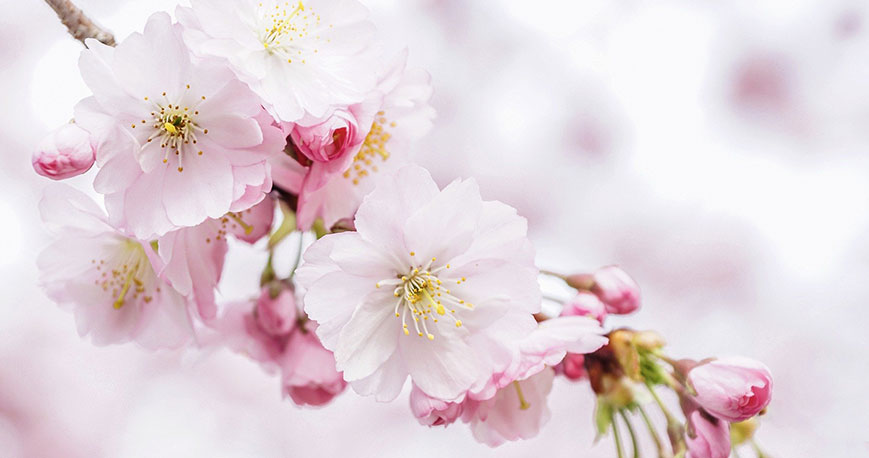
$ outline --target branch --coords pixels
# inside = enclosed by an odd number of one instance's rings
[[[69,0],[45,0],[47,4],[53,8],[61,22],[65,25],[72,36],[83,43],[88,38],[94,38],[103,43],[109,46],[115,46],[115,40],[112,34],[98,26],[92,21],[77,7]]]

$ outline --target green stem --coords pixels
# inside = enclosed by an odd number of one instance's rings
[[[675,456],[679,456],[686,450],[686,444],[684,438],[684,427],[669,410],[660,398],[654,388],[653,384],[646,380],[645,384],[659,407],[665,416],[667,421],[667,429],[673,451]]]
[[[633,454],[633,458],[640,458],[640,453],[638,445],[637,436],[628,416],[625,414],[625,410],[623,409],[619,411],[619,413],[624,421],[629,433],[632,445]]]
[[[280,207],[283,217],[281,224],[269,237],[267,245],[269,249],[273,248],[296,229],[296,219],[295,215],[289,207],[282,201],[280,203]]]
[[[752,446],[754,449],[757,456],[757,458],[766,458],[769,456],[763,452],[754,438],[752,438],[751,441]]]
[[[652,437],[658,451],[659,457],[663,457],[667,455],[662,441],[655,427],[644,408],[641,405],[637,405],[638,409],[642,418],[648,429],[650,434]]]
[[[300,232],[299,235],[299,243],[295,260],[289,278],[292,279],[300,263],[302,257],[304,245],[304,233]]]
[[[675,417],[671,413],[658,395],[651,383],[645,382],[648,389],[656,403],[662,411],[666,418],[668,422],[675,421]]]
[[[275,273],[273,267],[273,250],[269,248],[269,255],[265,266],[261,274],[260,283],[260,287],[264,286],[270,282],[275,279]]]
[[[618,458],[624,458],[624,454],[621,442],[620,432],[619,431],[617,422],[614,417],[611,423],[614,439],[615,444]]]

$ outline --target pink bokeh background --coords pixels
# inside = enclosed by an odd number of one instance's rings
[[[620,264],[638,280],[644,292],[643,310],[614,324],[656,329],[667,337],[671,356],[696,358],[740,354],[765,361],[775,376],[774,399],[759,434],[760,443],[776,457],[851,457],[869,454],[866,393],[869,305],[869,3],[837,0],[696,2],[687,0],[536,0],[365,0],[389,50],[409,47],[411,63],[432,73],[438,120],[416,156],[443,185],[456,177],[476,176],[486,198],[506,201],[528,218],[540,266],[555,270],[587,270],[610,263]],[[325,409],[301,409],[280,398],[278,382],[242,357],[226,352],[147,352],[133,346],[97,348],[76,335],[72,319],[39,292],[35,256],[47,242],[35,206],[47,181],[30,170],[30,152],[44,134],[71,117],[73,104],[88,93],[75,67],[81,45],[69,37],[50,9],[39,1],[0,0],[0,152],[5,164],[0,173],[0,411],[1,456],[307,456],[418,457],[453,456],[613,456],[609,439],[593,445],[592,395],[587,386],[558,380],[549,401],[553,417],[538,438],[493,449],[476,443],[465,426],[426,430],[410,416],[405,394],[392,404],[379,404],[348,391]],[[175,1],[80,0],[80,6],[121,38],[142,26],[151,11],[174,10]],[[263,252],[238,244],[232,247],[220,296],[227,300],[254,296]],[[561,285],[545,282],[549,294],[568,297]],[[88,191],[90,176],[74,178],[71,184]],[[277,261],[288,268],[294,243]]]

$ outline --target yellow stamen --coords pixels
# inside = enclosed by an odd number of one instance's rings
[[[255,227],[246,223],[236,214],[232,212],[226,214],[231,218],[243,228],[246,235],[250,235]]]
[[[514,381],[513,384],[517,393],[519,399],[520,405],[520,410],[526,410],[530,408],[530,404],[525,400],[522,390],[518,381]]]
[[[134,268],[130,270],[126,277],[125,282],[120,292],[119,296],[113,304],[114,309],[120,309],[124,305],[125,301],[125,297],[133,281],[134,275],[138,268],[138,263]]]

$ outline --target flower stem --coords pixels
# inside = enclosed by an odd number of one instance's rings
[[[637,436],[628,416],[626,414],[624,408],[618,412],[624,421],[629,433],[632,445],[633,454],[633,458],[640,458],[640,453],[638,445]]]
[[[296,230],[296,217],[294,212],[282,201],[280,201],[280,207],[283,219],[280,225],[269,237],[267,247],[271,249],[281,242],[285,238],[290,234]]]
[[[754,449],[757,456],[757,458],[766,458],[769,456],[763,452],[754,438],[752,438],[751,441],[752,446]]]
[[[652,383],[646,381],[646,386],[657,404],[665,416],[667,421],[667,431],[673,451],[674,455],[679,456],[685,452],[686,448],[686,444],[684,438],[684,427],[669,410],[657,394]]]
[[[299,243],[295,260],[289,278],[292,279],[300,263],[302,257],[304,245],[304,233],[300,231],[299,236]]]
[[[86,38],[94,38],[103,43],[109,46],[115,46],[115,40],[112,34],[98,26],[91,20],[77,7],[69,0],[45,0],[48,5],[55,11],[58,17],[74,38],[84,43]]]
[[[657,448],[659,457],[663,457],[668,456],[663,443],[655,427],[644,408],[641,405],[637,405],[638,409],[643,420],[646,425],[653,440]]]
[[[614,439],[615,444],[618,458],[624,458],[624,452],[622,447],[620,433],[618,427],[617,420],[616,422],[614,418],[611,423]]]

